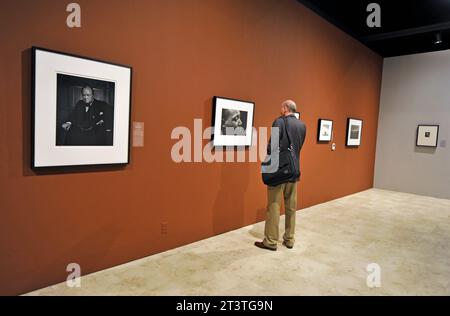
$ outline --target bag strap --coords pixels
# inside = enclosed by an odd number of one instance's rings
[[[290,148],[294,148],[293,147],[290,136],[289,137],[289,133],[287,129],[287,120],[285,116],[281,117],[283,118],[284,124],[284,130],[288,140],[289,146]]]

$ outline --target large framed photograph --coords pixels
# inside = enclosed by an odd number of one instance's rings
[[[361,145],[362,128],[363,122],[362,120],[352,118],[348,118],[347,125],[347,133],[346,146],[352,147],[354,146],[356,147]]]
[[[255,102],[219,97],[215,96],[213,99],[213,120],[212,124],[213,128],[213,146],[251,146],[252,142],[253,124]]]
[[[420,147],[437,147],[438,143],[439,127],[439,125],[418,125],[417,132],[417,134],[416,145]]]
[[[33,47],[32,52],[33,65],[32,84],[33,111],[32,118],[32,168],[60,167],[90,165],[112,165],[129,163],[129,145],[131,106],[131,89],[132,71],[131,67],[111,63],[41,48]]]
[[[323,119],[319,119],[318,128],[318,142],[330,142],[332,138],[333,126],[333,121],[331,120]]]

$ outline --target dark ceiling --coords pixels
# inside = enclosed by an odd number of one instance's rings
[[[322,0],[297,0],[341,29],[357,39],[384,57],[388,57],[433,51],[450,49],[450,0]],[[366,21],[371,12],[367,12],[367,6],[371,3],[376,3],[380,5],[381,11],[381,27],[370,28]],[[435,44],[437,33],[441,33],[442,43]]]

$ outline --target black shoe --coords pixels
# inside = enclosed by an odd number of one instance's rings
[[[289,249],[292,249],[293,247],[294,246],[289,246],[286,241],[282,241],[284,242],[282,244]]]
[[[272,248],[268,247],[262,242],[255,242],[254,245],[259,248],[265,249],[273,251],[275,251],[278,249],[276,248]]]

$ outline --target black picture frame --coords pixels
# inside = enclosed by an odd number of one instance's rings
[[[212,101],[212,129],[211,138],[214,147],[242,147],[247,148],[252,146],[253,134],[253,128],[256,105],[253,101],[239,99],[219,96],[213,96]],[[226,107],[234,107],[233,103],[237,103],[234,105],[241,109],[233,108],[236,110],[243,111],[242,107],[243,105],[247,113],[245,124],[246,125],[245,132],[245,142],[243,143],[244,140],[242,135],[224,135],[220,132],[220,128],[217,124],[218,119],[221,115],[218,110],[222,110],[223,106],[218,102],[225,101],[231,104]],[[233,137],[237,137],[237,142],[233,142]],[[246,105],[249,108],[245,108]],[[219,134],[219,137],[216,135]]]
[[[33,46],[31,50],[31,149],[31,168],[36,170],[76,168],[86,166],[101,166],[105,167],[124,166],[130,164],[131,146],[132,80],[133,76],[133,67],[98,59],[41,47]],[[54,117],[46,117],[43,112],[58,112],[59,101],[56,96],[60,89],[60,76],[93,82],[106,82],[100,74],[101,79],[87,75],[82,71],[66,72],[57,67],[66,62],[81,63],[85,65],[90,62],[100,68],[111,67],[122,74],[127,74],[113,85],[114,89],[112,93],[113,99],[118,102],[112,105],[112,116],[111,143],[87,144],[58,144],[57,136],[58,123],[55,124],[54,133],[50,129],[44,132],[42,127],[48,122],[53,124]],[[66,149],[75,154],[70,162],[65,163],[62,159],[52,156],[51,151],[58,148],[60,154]],[[89,158],[82,159],[78,162],[76,158],[77,148],[81,157],[91,150],[97,150],[96,155],[89,162]],[[54,65],[48,62],[52,57],[59,61]],[[101,157],[101,149],[105,150],[105,156]],[[47,82],[41,78],[52,78]],[[43,100],[49,103],[45,108]],[[48,89],[41,89],[48,84]],[[125,114],[120,118],[116,117],[121,114]],[[44,142],[43,135],[48,138]],[[112,76],[111,81],[117,79]],[[46,69],[54,66],[54,69]],[[46,96],[47,92],[51,97]],[[41,61],[46,59],[46,63]],[[65,65],[70,69],[70,65]],[[76,65],[72,65],[75,70]],[[92,100],[96,100],[94,95]],[[45,156],[51,158],[41,158]],[[107,156],[111,158],[109,161]]]
[[[353,147],[355,148],[360,146],[361,145],[363,125],[363,120],[358,118],[350,117],[347,120],[346,144],[346,147]],[[354,125],[359,125],[358,138],[353,138],[352,131],[352,126],[356,126]],[[357,124],[352,124],[352,123],[356,123]]]
[[[318,119],[317,139],[317,142],[320,143],[328,143],[332,141],[333,137],[333,135],[334,121],[329,119],[325,119],[319,118],[321,119]],[[330,140],[323,140],[321,137],[321,132],[322,122],[331,122]]]
[[[420,124],[417,126],[416,139],[416,146],[419,147],[437,148],[438,147],[439,133],[440,125],[432,124]],[[422,128],[426,129],[426,128],[430,129],[431,128],[436,129],[436,131],[435,138],[433,143],[429,145],[422,142],[421,143],[422,139],[420,138],[421,130]]]

